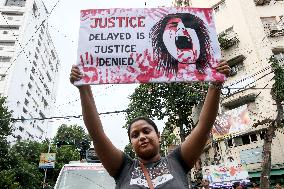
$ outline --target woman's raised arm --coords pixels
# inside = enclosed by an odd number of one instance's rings
[[[181,148],[181,154],[183,159],[190,168],[192,168],[197,160],[203,152],[204,147],[206,143],[209,138],[210,132],[215,121],[218,112],[221,90],[222,83],[216,83],[210,86],[207,94],[200,114],[199,119],[198,125],[194,128],[189,137],[182,143]],[[226,62],[221,62],[216,69],[219,72],[224,74],[228,76],[230,72],[230,68]]]
[[[80,94],[81,101],[82,111],[84,122],[89,133],[93,141],[96,152],[100,160],[104,166],[111,176],[115,176],[120,168],[123,161],[123,154],[120,150],[115,147],[105,133],[98,113],[93,95],[91,89],[90,85],[78,86]],[[71,70],[70,81],[72,84],[76,81],[81,80],[82,76],[77,66],[73,66]]]

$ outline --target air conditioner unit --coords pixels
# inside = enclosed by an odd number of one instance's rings
[[[273,25],[270,25],[270,31],[273,32],[277,32],[283,30],[283,26],[275,24],[271,24]]]
[[[238,69],[236,67],[232,67],[231,69],[230,76],[233,76],[237,74]]]
[[[284,35],[284,27],[280,25],[272,24],[274,25],[270,25],[269,30],[270,28],[270,36],[273,36],[271,37],[275,36],[279,36]]]
[[[254,0],[254,1],[256,5],[260,5],[264,4],[264,0]]]

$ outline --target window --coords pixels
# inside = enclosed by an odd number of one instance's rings
[[[284,21],[282,16],[272,16],[270,17],[262,17],[260,18],[262,22],[264,28],[264,32],[265,32],[267,36],[271,37],[280,36],[284,35]]]
[[[38,45],[41,46],[41,43],[39,39],[38,41]]]
[[[0,81],[4,81],[6,76],[7,75],[2,74],[1,76],[0,74]]]
[[[55,54],[53,50],[51,50],[51,53],[54,60],[56,58]]]
[[[27,107],[29,103],[29,102],[26,98],[24,103]]]
[[[8,31],[4,30],[6,31],[3,31],[3,34],[8,34]]]
[[[11,12],[7,11],[8,12],[2,12],[2,15],[9,16],[23,16],[23,13],[21,12],[13,12],[15,11]]]
[[[240,138],[242,138],[242,141],[243,145],[250,144],[250,140],[249,135],[244,135]]]
[[[36,18],[38,15],[38,8],[35,2],[33,5],[33,13]]]
[[[244,66],[243,62],[245,58],[245,56],[244,55],[240,55],[238,56],[237,56],[229,60],[228,61],[228,65],[230,66],[231,70],[230,76],[234,76],[235,75],[240,71],[244,70]]]
[[[214,12],[215,13],[216,13],[224,9],[225,7],[226,9],[226,5],[225,0],[222,1],[218,3],[212,7]]]
[[[33,66],[31,70],[34,75],[35,73],[35,68]]]
[[[274,56],[278,61],[279,65],[284,66],[284,52],[277,52],[279,53],[275,53]]]
[[[266,132],[265,131],[261,131],[260,133],[260,137],[262,141],[263,140],[265,136]]]
[[[46,72],[47,76],[49,81],[52,81],[52,79],[49,73],[50,72]]]
[[[23,108],[23,112],[26,113],[28,112],[25,108],[24,106]]]
[[[255,134],[251,134],[250,136],[251,142],[256,142],[257,140],[257,135]]]
[[[12,57],[4,56],[0,56],[0,62],[10,62],[11,58]]]
[[[35,54],[35,58],[38,59],[38,56],[36,52]]]
[[[11,6],[24,7],[26,2],[26,0],[7,0],[5,6]]]
[[[228,142],[228,146],[230,147],[234,146],[233,145],[232,139],[229,139]]]
[[[32,87],[31,83],[28,83],[28,84],[29,89],[33,88]]]
[[[25,129],[21,126],[20,125],[19,129],[21,132]]]
[[[15,44],[15,42],[0,42],[0,45],[5,46],[14,46]]]
[[[242,138],[238,137],[239,138],[234,138],[234,142],[235,146],[239,146],[243,145],[243,143]]]
[[[42,34],[39,34],[39,37],[42,41],[43,39],[41,35]]]
[[[23,123],[25,119],[25,117],[21,116],[21,122]]]
[[[34,60],[33,63],[36,67],[37,65],[35,61]]]
[[[36,50],[39,54],[40,52],[40,51],[38,47],[36,47]]]

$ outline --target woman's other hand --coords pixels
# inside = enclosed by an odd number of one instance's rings
[[[216,69],[218,72],[223,74],[227,77],[231,76],[230,75],[231,69],[227,62],[225,60],[221,60],[221,61],[216,68]]]
[[[79,69],[78,66],[74,65],[73,65],[71,69],[70,78],[69,78],[71,83],[74,85],[74,82],[77,81],[81,80],[82,78],[82,74]]]

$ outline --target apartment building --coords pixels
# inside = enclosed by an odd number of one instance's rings
[[[280,64],[284,63],[284,0],[237,0],[192,0],[192,7],[211,7],[213,8],[217,31],[223,58],[227,60],[232,70],[231,77],[229,77],[224,86],[219,115],[213,131],[213,138],[207,145],[201,158],[202,166],[206,166],[235,161],[245,166],[249,172],[250,180],[258,181],[261,173],[262,150],[264,133],[267,125],[264,125],[253,128],[252,124],[267,118],[276,119],[276,106],[271,96],[270,92],[273,82],[273,74],[271,71],[269,60],[271,56],[274,56]],[[284,182],[284,138],[283,129],[278,129],[272,143],[272,160],[271,183],[280,182]]]
[[[182,6],[180,7],[187,6],[191,6],[192,5],[191,0],[175,0],[172,2],[173,6]]]
[[[51,116],[52,111],[52,107],[55,101],[56,90],[57,86],[58,74],[60,63],[49,33],[47,21],[49,14],[42,0],[0,0],[0,90],[0,94],[7,97],[7,105],[9,109],[13,111],[13,118],[20,119],[12,125],[14,129],[13,136],[16,137],[8,140],[25,139],[40,140],[46,137],[48,122],[44,118]],[[36,120],[33,118],[38,118],[43,120]]]

